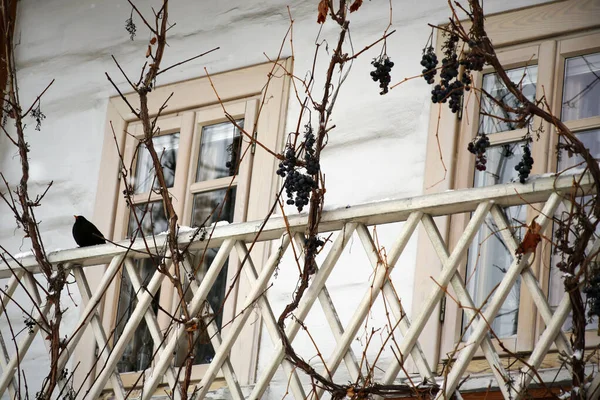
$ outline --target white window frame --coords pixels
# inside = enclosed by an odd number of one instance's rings
[[[564,71],[564,56],[595,52],[591,37],[584,39],[600,28],[600,6],[585,0],[572,0],[545,4],[489,16],[486,20],[486,31],[496,47],[500,59],[507,68],[521,67],[527,64],[538,64],[538,73],[536,96],[546,95],[553,107],[554,112],[559,109]],[[474,166],[474,158],[467,150],[467,144],[477,131],[478,123],[478,105],[476,101],[469,101],[467,92],[461,121],[445,105],[432,105],[427,145],[424,193],[437,193],[459,188],[472,187]],[[461,314],[455,305],[451,305],[452,300],[448,298],[444,312],[444,323],[440,322],[440,315],[432,316],[419,339],[428,360],[440,370],[447,351],[453,348],[460,333]],[[432,249],[425,232],[421,229],[419,234],[416,271],[413,295],[413,315],[418,314],[420,305],[436,286],[430,277],[439,274],[441,266]],[[544,325],[531,303],[526,289],[522,284],[519,329],[516,340],[508,341],[508,347],[515,351],[529,351],[543,330]],[[544,132],[541,143],[534,143],[532,150],[535,161],[532,175],[556,169],[555,140],[549,124],[543,122]],[[466,223],[467,216],[436,217],[436,223],[451,250],[456,242],[457,233]],[[536,274],[543,270],[539,261],[549,256],[550,246],[544,246],[544,255],[533,268]],[[515,131],[503,134],[505,141],[522,137],[524,132]],[[543,272],[539,278],[544,290],[548,289],[548,272]],[[577,49],[566,50],[568,46],[574,46],[569,40],[579,40],[587,43]],[[441,54],[442,36],[438,31],[436,53]],[[569,128],[576,128],[578,123],[590,128],[590,121],[569,123]],[[487,366],[480,368],[475,361],[469,372],[482,372]],[[480,85],[484,71],[476,74],[474,82]],[[541,123],[538,118],[534,123],[536,127]],[[444,161],[446,173],[439,159]],[[533,320],[531,314],[527,314],[528,309],[534,314]],[[546,61],[539,64],[538,59]]]
[[[151,117],[155,116],[166,98],[172,94],[167,107],[158,121],[162,132],[175,132],[181,129],[190,130],[194,135],[186,135],[188,142],[183,143],[180,135],[180,152],[183,146],[199,146],[199,136],[202,126],[227,121],[223,108],[235,118],[243,117],[245,121],[244,130],[250,133],[255,132],[257,140],[268,149],[279,152],[283,149],[287,105],[291,78],[287,72],[292,71],[292,59],[278,61],[281,66],[270,63],[266,63],[200,78],[157,87],[149,94],[148,105]],[[129,210],[124,205],[120,175],[120,161],[115,142],[131,158],[132,148],[127,146],[127,133],[138,134],[136,126],[137,118],[119,95],[108,99],[102,154],[101,172],[99,176],[93,219],[98,228],[110,239],[118,240],[125,237]],[[243,175],[235,178],[239,190],[246,195],[247,201],[235,204],[237,220],[254,220],[263,218],[268,212],[277,192],[278,178],[275,173],[279,160],[257,145],[252,161],[253,169],[262,173],[252,175],[249,168],[241,168]],[[231,360],[241,385],[254,383],[256,374],[261,323],[257,314],[257,321],[244,329],[231,352]],[[180,225],[189,225],[191,216],[191,198],[190,183],[173,187],[174,205],[180,216]],[[104,328],[109,332],[113,330],[120,282],[114,281],[107,292],[102,317]],[[192,161],[191,165],[177,165],[176,179],[192,182],[196,171]],[[258,269],[268,255],[268,243],[255,245],[252,252],[253,259]],[[249,288],[244,276],[238,283],[237,294],[234,298],[237,308],[241,307]],[[82,354],[75,360],[81,364],[77,370],[86,371],[91,369],[94,357]],[[88,273],[89,283],[98,282],[104,271],[105,267],[98,267]],[[168,307],[173,305],[173,294],[161,291],[161,305]],[[125,385],[131,386],[140,373],[121,373]],[[193,372],[193,380],[200,379],[208,365],[196,365]],[[126,94],[127,100],[135,107],[140,103],[136,93]],[[193,189],[198,190],[210,189],[205,183],[193,183]],[[223,319],[224,323],[231,319],[233,309],[226,311]],[[166,324],[168,317],[159,313],[159,324]],[[178,203],[176,199],[185,199],[185,205]],[[92,348],[93,339],[89,336],[89,343]]]

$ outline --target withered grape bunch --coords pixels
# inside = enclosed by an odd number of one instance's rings
[[[432,46],[428,46],[423,51],[422,58],[420,63],[424,68],[422,71],[423,77],[428,84],[434,84],[434,78],[437,73],[438,58],[437,57]]]
[[[453,113],[457,113],[461,109],[464,91],[469,91],[472,83],[471,75],[471,71],[481,71],[484,64],[484,60],[482,56],[473,49],[459,55],[457,52],[457,47],[459,40],[458,34],[449,33],[442,47],[445,58],[441,59],[440,76],[440,80],[433,88],[431,92],[431,101],[434,103],[448,103],[449,108]],[[432,46],[426,46],[422,54],[421,64],[424,68],[422,71],[423,77],[428,84],[434,84],[439,62]],[[458,70],[463,66],[463,71]]]
[[[487,159],[485,154],[486,150],[490,145],[490,142],[488,137],[484,132],[476,137],[473,141],[468,144],[468,151],[476,156],[476,169],[479,171],[485,171],[486,169]]]
[[[520,162],[515,166],[515,170],[518,171],[519,179],[520,183],[525,183],[526,179],[529,177],[534,161],[531,155],[531,151],[529,145],[530,141],[526,141],[526,143],[522,146],[523,152],[522,158]]]
[[[299,165],[298,158],[294,147],[290,143],[286,148],[284,155],[284,160],[279,164],[278,175],[285,179],[284,183],[287,199],[286,203],[289,205],[295,205],[299,212],[303,211],[304,206],[308,205],[310,196],[312,190],[317,188],[316,178],[312,177],[320,172],[320,165],[316,157],[315,150],[315,146],[316,140],[311,126],[308,123],[305,127],[304,140],[304,166]]]
[[[600,316],[600,275],[598,271],[594,271],[594,272],[589,280],[587,285],[583,290],[586,296],[588,305],[588,317],[591,318]]]
[[[373,60],[372,64],[376,69],[370,73],[372,78],[375,82],[379,81],[381,90],[380,94],[382,95],[388,93],[389,89],[389,84],[391,80],[390,72],[394,65],[394,64],[386,54],[385,54]]]

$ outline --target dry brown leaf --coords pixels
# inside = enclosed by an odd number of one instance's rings
[[[363,2],[363,0],[355,0],[350,7],[350,12],[353,12],[358,10],[361,6]]]
[[[153,45],[157,42],[157,38],[155,37],[154,37],[150,40],[150,44]]]
[[[527,232],[523,240],[516,250],[515,255],[531,253],[535,251],[539,242],[541,241],[541,234],[540,236],[541,227],[536,221],[536,216],[531,222],[531,223],[528,227]]]
[[[195,321],[191,321],[187,323],[186,322],[185,328],[186,332],[192,332],[198,330],[198,323]]]
[[[327,0],[321,0],[318,6],[318,15],[317,22],[321,24],[325,22],[329,8]]]
[[[147,50],[146,54],[146,58],[148,58],[151,54],[151,47],[149,44]]]
[[[349,387],[347,390],[347,395],[345,395],[349,398],[353,398],[355,394],[354,389],[353,387]]]

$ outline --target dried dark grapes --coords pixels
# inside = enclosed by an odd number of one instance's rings
[[[490,145],[489,137],[483,133],[475,137],[477,138],[468,144],[468,151],[475,155],[476,155],[476,169],[479,171],[485,171],[486,169],[487,159],[485,154],[486,150]]]
[[[132,12],[130,16],[125,22],[126,22],[125,29],[126,29],[130,36],[130,40],[132,40],[133,41],[136,34],[137,27],[133,21],[133,9]]]
[[[308,203],[312,190],[317,188],[317,184],[316,180],[313,176],[319,173],[320,166],[315,154],[315,145],[316,141],[311,125],[307,124],[304,138],[304,157],[306,173],[302,172],[299,167],[296,153],[294,148],[290,145],[288,145],[284,154],[284,160],[280,162],[279,167],[276,173],[284,179],[284,185],[286,192],[287,199],[286,203],[289,205],[295,205],[300,213]]]
[[[379,81],[381,90],[380,94],[382,95],[388,93],[389,89],[389,84],[391,80],[390,72],[394,64],[386,54],[385,54],[377,58],[372,61],[372,65],[376,68],[370,74],[372,78],[375,82]]]
[[[310,175],[315,175],[320,171],[320,166],[315,154],[315,148],[314,148],[316,141],[311,125],[307,124],[305,127],[304,142],[304,148],[305,152],[304,155],[306,172]]]
[[[527,178],[529,177],[534,161],[531,155],[530,145],[530,141],[528,141],[522,146],[523,152],[521,161],[515,166],[515,170],[518,171],[519,179],[520,183],[524,184]]]
[[[600,274],[597,270],[591,277],[588,282],[586,287],[583,290],[586,296],[588,305],[588,317],[591,318],[600,316]]]
[[[432,46],[430,46],[423,50],[422,59],[420,63],[424,68],[422,71],[423,77],[428,84],[434,84],[434,78],[437,73],[438,58],[437,57]]]

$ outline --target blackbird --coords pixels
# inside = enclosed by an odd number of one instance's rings
[[[81,247],[92,246],[106,243],[103,234],[97,229],[95,225],[90,222],[84,217],[75,215],[75,222],[72,229],[72,233],[75,241]]]

